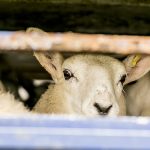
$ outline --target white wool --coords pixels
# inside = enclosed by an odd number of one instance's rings
[[[4,93],[6,92],[4,92],[0,94],[0,115],[4,115],[2,114],[6,115],[11,114],[9,115],[14,114],[19,115],[29,113],[29,111],[23,104],[23,103],[18,100],[15,99],[14,95],[8,92]]]
[[[126,92],[125,96],[126,94],[127,107],[127,111],[129,115],[140,116],[150,116],[150,75],[149,73],[147,74],[142,78],[137,81],[138,82],[132,85],[127,86],[126,88]]]

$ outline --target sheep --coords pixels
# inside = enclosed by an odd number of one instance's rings
[[[22,102],[16,99],[15,99],[14,95],[9,92],[6,91],[4,86],[0,80],[0,115],[18,115],[29,114],[31,113],[29,109],[24,106]]]
[[[54,81],[54,84],[50,84],[47,90],[41,97],[35,106],[34,105],[33,111],[40,113],[59,114],[72,114],[88,116],[111,116],[126,115],[126,106],[124,96],[122,91],[124,83],[126,76],[126,70],[124,64],[118,60],[109,56],[106,56],[101,54],[97,55],[91,54],[78,54],[74,56],[64,59],[60,53],[56,52],[51,53],[47,52],[34,52],[35,56],[39,62],[47,71],[51,76]],[[47,33],[39,29],[35,28],[28,28],[27,32],[39,34],[40,36],[45,35],[47,36]]]
[[[35,56],[39,62],[47,71],[51,76],[54,81],[54,84],[50,84],[47,90],[41,97],[33,109],[33,111],[40,113],[59,114],[72,114],[88,116],[100,116],[98,115],[107,116],[111,116],[126,115],[126,105],[124,96],[123,92],[123,86],[143,76],[148,70],[143,70],[142,74],[140,69],[135,69],[135,67],[131,67],[129,64],[135,61],[134,55],[128,57],[122,62],[114,58],[100,54],[96,55],[92,54],[79,54],[66,59],[65,60],[60,53],[56,52],[51,53],[47,52],[34,52]],[[26,32],[31,33],[39,34],[39,36],[47,36],[47,33],[39,29],[35,28],[29,28]],[[146,62],[147,58],[139,62]]]
[[[129,77],[130,79],[126,78],[126,85],[128,82],[135,81],[135,80],[137,81],[132,84],[125,86],[125,94],[127,109],[127,113],[128,115],[137,116],[150,116],[150,71],[149,73],[150,67],[150,56],[148,55],[141,55],[141,57],[139,61],[136,64],[134,68],[133,68],[128,64],[131,64],[133,56],[134,57],[136,56],[134,55],[129,56],[124,63],[126,67],[127,72],[129,71],[128,75]],[[132,68],[132,71],[129,70]],[[133,77],[131,78],[130,77],[131,75]]]

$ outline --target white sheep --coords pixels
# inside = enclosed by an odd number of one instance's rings
[[[128,63],[123,63],[116,59],[108,56],[95,54],[79,54],[71,57],[64,60],[61,54],[56,52],[54,53],[34,52],[35,56],[40,63],[48,72],[52,77],[54,84],[50,84],[48,89],[42,96],[33,109],[35,111],[39,113],[60,114],[72,114],[88,116],[94,116],[105,115],[110,116],[125,115],[126,113],[125,103],[124,96],[122,91],[123,87],[126,83],[130,82],[137,77],[131,74],[129,75],[125,83],[124,82],[127,74],[126,69],[128,72],[132,72],[133,67],[128,67]],[[39,36],[47,35],[47,33],[39,29],[33,28],[29,28],[26,32],[32,32],[41,35]],[[132,55],[129,60],[128,58],[123,62],[127,62],[133,59]]]
[[[127,85],[125,88],[125,94],[127,105],[127,113],[128,115],[139,116],[150,116],[150,71],[149,73],[150,67],[150,56],[148,55],[141,55],[141,57],[139,61],[137,63],[133,69],[130,64],[132,63],[132,58],[137,56],[133,55],[125,60],[124,63],[126,67],[127,72],[129,72],[128,74],[129,80],[127,77],[126,82],[127,83],[136,80],[137,80],[136,82],[131,85]],[[129,70],[131,69],[132,71]]]
[[[48,90],[42,95],[40,99],[35,106],[33,110],[40,113],[69,114],[74,114],[88,116],[92,116],[105,115],[110,116],[125,115],[126,113],[125,102],[123,92],[122,93],[123,87],[123,83],[125,80],[126,74],[126,70],[124,64],[118,60],[114,58],[105,55],[79,54],[71,57],[64,60],[64,59],[60,53],[54,53],[34,52],[35,56],[40,63],[48,72],[52,77],[54,81],[54,84],[50,84]],[[35,32],[40,35],[47,35],[47,33],[39,29],[34,28],[30,28],[27,32]],[[128,83],[132,79],[132,75],[128,77]],[[132,71],[132,69],[129,70]]]
[[[0,83],[0,115],[18,115],[29,114],[30,112],[23,104],[22,102],[16,99],[15,99],[14,95],[9,92],[6,91],[1,81]]]

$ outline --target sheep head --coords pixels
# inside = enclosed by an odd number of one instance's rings
[[[87,116],[91,116],[104,115],[110,116],[125,115],[125,104],[122,90],[124,85],[136,79],[137,77],[134,72],[135,67],[129,67],[130,61],[133,61],[133,57],[128,58],[123,61],[123,63],[114,58],[108,56],[102,55],[94,55],[88,54],[76,55],[71,57],[64,60],[64,59],[60,53],[56,52],[48,53],[50,52],[34,52],[35,56],[40,63],[48,72],[52,77],[55,83],[55,84],[51,86],[46,92],[50,95],[58,95],[54,97],[52,96],[45,98],[41,98],[35,107],[35,111],[36,110],[40,111],[41,107],[40,108],[41,103],[44,111],[48,113],[51,112],[55,112],[49,110],[54,106],[49,106],[49,101],[57,101],[58,103],[53,102],[58,106],[60,101],[61,102],[68,106],[69,110],[68,112]],[[41,34],[48,34],[41,30],[32,28],[31,31],[29,28],[28,32],[36,32]],[[129,77],[125,80],[127,72]],[[59,109],[57,109],[56,113],[59,113]]]

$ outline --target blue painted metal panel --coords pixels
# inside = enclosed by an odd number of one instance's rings
[[[121,118],[79,118],[71,117],[55,116],[35,115],[37,116],[15,117],[0,117],[0,149],[9,149],[7,148],[14,149],[103,149],[114,149],[112,150],[120,149],[118,150],[125,149],[135,149],[135,150],[139,149],[143,150],[144,149],[150,149],[150,119],[148,118],[125,117]]]

